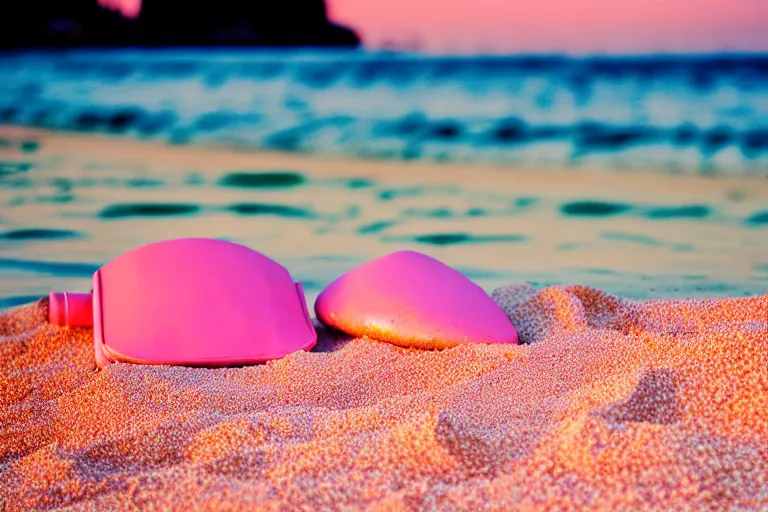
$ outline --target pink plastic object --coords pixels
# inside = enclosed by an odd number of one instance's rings
[[[316,317],[326,325],[355,336],[366,336],[406,347],[433,348],[445,348],[464,343],[518,343],[517,331],[502,309],[478,286],[456,270],[426,255],[411,251],[402,251],[385,256],[362,265],[341,276],[322,291],[315,304]]]
[[[91,293],[54,292],[50,292],[49,297],[49,322],[55,325],[66,326],[64,325],[87,327],[93,325],[93,297]]]
[[[126,253],[103,266],[93,276],[93,316],[95,355],[98,366],[103,367],[114,361],[138,363],[215,367],[258,363],[280,358],[299,350],[309,350],[315,345],[317,337],[307,309],[301,285],[294,282],[286,269],[266,256],[241,245],[213,239],[179,239],[150,244]],[[62,317],[54,307],[50,320]],[[68,319],[81,317],[70,309]]]

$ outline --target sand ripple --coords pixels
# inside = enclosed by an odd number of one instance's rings
[[[120,364],[95,372],[90,332],[44,326],[44,303],[23,307],[0,316],[0,503],[8,510],[63,508],[73,509],[342,510],[508,510],[767,509],[768,497],[768,296],[735,299],[631,302],[590,288],[509,286],[493,293],[518,327],[523,345],[466,345],[441,351],[405,349],[367,339],[350,339],[323,330],[316,352],[296,354],[261,366],[223,369],[198,369]]]

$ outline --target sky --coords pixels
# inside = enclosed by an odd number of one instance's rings
[[[768,0],[327,0],[330,17],[336,22],[353,27],[360,33],[366,46],[375,49],[385,47],[408,48],[437,53],[487,53],[522,52],[545,53],[624,53],[722,51],[768,51]],[[120,4],[126,13],[137,13],[140,0],[102,0],[103,3]]]

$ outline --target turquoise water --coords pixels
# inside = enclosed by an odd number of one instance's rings
[[[650,166],[678,173],[768,174],[768,55],[567,57],[549,56],[492,56],[450,57],[364,52],[331,52],[177,51],[147,52],[125,50],[102,52],[77,51],[63,54],[29,53],[0,57],[0,122],[90,132],[104,132],[185,144],[211,144],[409,160],[499,162],[621,169]]]
[[[454,266],[487,289],[511,282],[591,284],[628,297],[734,296],[768,291],[768,194],[750,178],[768,176],[768,56],[608,57],[435,57],[370,53],[155,52],[115,51],[0,56],[0,123],[147,140],[178,146],[212,146],[230,148],[233,154],[268,149],[309,156],[277,165],[267,158],[196,162],[194,157],[166,158],[162,152],[132,155],[132,144],[97,154],[76,142],[66,146],[0,127],[0,308],[35,300],[52,289],[88,290],[91,272],[124,251],[159,239],[183,236],[212,236],[240,242],[280,260],[303,282],[310,301],[332,278],[369,259],[404,247],[427,252]],[[610,177],[648,168],[663,175],[740,176],[743,184],[729,184],[701,196],[684,181],[637,189],[638,182],[582,182],[584,169],[599,169]],[[406,166],[407,161],[505,165],[495,172],[467,166],[464,178]],[[311,155],[380,159],[379,170],[318,168]],[[566,169],[556,183],[520,184],[519,169]]]

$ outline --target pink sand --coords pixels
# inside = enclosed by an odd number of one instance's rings
[[[264,365],[226,369],[203,369],[115,364],[96,372],[90,331],[44,325],[45,303],[23,307],[0,316],[0,507],[10,511],[52,508],[114,510],[135,509],[276,510],[638,510],[691,510],[767,509],[768,498],[768,295],[741,299],[631,302],[585,287],[552,287],[539,291],[523,286],[497,290],[493,296],[511,316],[525,345],[464,345],[439,351],[408,349],[368,339],[335,339],[323,331],[315,352],[300,352]]]

